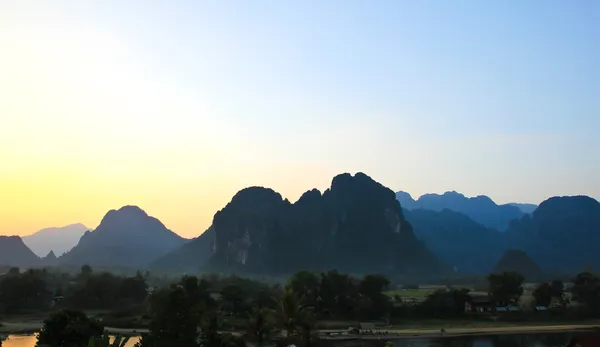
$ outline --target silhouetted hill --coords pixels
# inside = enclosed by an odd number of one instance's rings
[[[589,265],[595,268],[600,268],[600,258],[598,251],[600,247],[600,203],[594,199],[586,196],[574,196],[570,197],[554,197],[542,202],[532,215],[525,215],[519,220],[512,223],[507,236],[512,247],[526,251],[536,262],[546,268],[558,269],[571,273],[581,271]]]
[[[78,242],[85,231],[90,229],[82,224],[78,223],[63,227],[47,228],[39,231],[31,235],[23,237],[23,240],[28,247],[36,254],[40,257],[47,255],[51,251],[59,255],[72,249]]]
[[[533,212],[538,206],[534,204],[522,203],[511,203],[507,204],[518,208],[524,213],[527,214],[533,213]]]
[[[158,219],[149,216],[137,206],[126,206],[116,210],[111,210],[105,215],[100,224],[94,231],[86,231],[79,242],[72,250],[58,258],[59,264],[78,265],[84,264],[106,266],[141,267],[146,266],[152,261],[183,245],[187,241],[165,227]]]
[[[53,266],[58,264],[58,259],[53,251],[50,251],[46,256],[41,259],[42,261],[43,266]]]
[[[477,273],[481,274],[488,273],[502,254],[505,246],[504,235],[496,230],[488,228],[474,221],[466,215],[446,209],[439,211],[420,209],[411,210],[403,209],[406,219],[413,227],[415,235],[425,243],[426,247],[438,256],[444,262],[462,273]]]
[[[419,208],[436,211],[440,211],[447,209],[464,214],[468,216],[475,221],[487,227],[503,231],[508,228],[510,221],[520,218],[524,213],[517,207],[509,205],[498,205],[488,197],[483,195],[472,198],[468,198],[461,194],[454,191],[445,193],[441,195],[437,194],[425,194],[415,201],[408,193],[400,191],[396,193],[396,197],[400,202],[402,207],[411,210]]]
[[[323,270],[335,269],[353,273],[427,274],[443,271],[441,263],[413,234],[411,225],[405,220],[402,211],[393,191],[376,182],[362,172],[355,175],[344,174],[334,177],[330,188],[322,194],[316,189],[306,192],[294,205],[271,189],[260,187],[249,187],[238,192],[226,206],[215,214],[210,232],[214,233],[214,241],[208,232],[163,259],[159,265],[177,267],[194,258],[193,267],[207,266],[209,270],[263,274],[286,274],[300,269]],[[175,259],[169,264],[169,259]]]
[[[41,259],[34,254],[25,244],[19,236],[0,236],[0,265],[5,265],[19,267],[35,267],[41,265]]]
[[[510,249],[512,250],[507,250],[497,263],[492,272],[495,273],[499,273],[511,271],[515,271],[524,276],[526,280],[540,280],[543,276],[543,272],[539,266],[523,251]]]

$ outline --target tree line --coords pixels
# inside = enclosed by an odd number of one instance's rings
[[[15,268],[0,278],[0,312],[10,314],[26,309],[47,309],[54,313],[46,320],[38,346],[75,347],[101,342],[104,325],[117,326],[118,318],[127,319],[133,328],[147,327],[150,331],[141,338],[139,347],[242,346],[247,340],[259,345],[277,336],[283,341],[292,340],[301,345],[309,345],[315,341],[317,322],[325,320],[356,321],[380,321],[386,325],[417,318],[453,318],[466,315],[465,305],[469,300],[469,289],[449,287],[432,292],[421,302],[409,303],[397,295],[390,295],[391,280],[381,275],[373,274],[357,277],[335,271],[321,272],[300,271],[289,277],[285,284],[269,284],[241,277],[212,275],[200,277],[186,276],[154,290],[148,285],[149,274],[139,272],[133,276],[119,276],[104,272],[95,272],[90,266],[83,266],[79,273],[72,275],[44,270],[28,270],[22,273]],[[565,310],[572,300],[583,317],[600,313],[600,278],[588,272],[582,272],[575,277],[569,290],[561,281],[541,282],[532,293],[536,306],[549,306],[553,300]],[[487,291],[494,306],[518,305],[524,290],[524,277],[515,272],[506,272],[487,276]],[[100,309],[111,311],[102,321],[87,316],[83,311]],[[224,331],[243,332],[243,335],[223,333]],[[75,337],[63,338],[72,332],[78,332]]]

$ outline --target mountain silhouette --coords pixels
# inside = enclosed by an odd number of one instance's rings
[[[329,189],[322,193],[315,189],[306,192],[297,202],[293,204],[271,189],[260,187],[250,187],[239,191],[225,207],[216,213],[209,231],[162,259],[156,266],[180,268],[183,264],[197,269],[203,266],[212,271],[263,274],[287,274],[301,269],[320,270],[336,270],[354,273],[385,273],[397,275],[419,275],[440,273],[445,270],[441,263],[414,235],[411,226],[405,219],[394,192],[362,173],[356,175],[342,174],[334,178]]]
[[[68,265],[83,265],[135,267],[145,267],[152,261],[183,245],[187,241],[165,227],[158,219],[148,216],[143,210],[136,206],[125,206],[117,210],[111,210],[105,215],[100,224],[94,231],[88,231],[83,234],[78,243],[72,250],[59,257],[58,263]]]
[[[600,269],[600,257],[598,251],[600,244],[600,203],[591,197],[585,196],[571,196],[569,197],[554,197],[544,201],[539,206],[531,215],[525,215],[519,220],[513,222],[507,232],[508,241],[512,248],[524,250],[537,263],[547,269],[554,269],[569,273],[581,271],[589,266]]]
[[[504,205],[498,205],[491,199],[485,195],[469,198],[455,191],[446,192],[443,194],[425,194],[415,201],[408,193],[400,191],[396,193],[396,198],[399,200],[402,207],[409,210],[419,209],[425,209],[435,211],[440,211],[447,209],[464,214],[468,216],[475,221],[487,227],[502,231],[508,228],[511,221],[520,218],[524,214],[519,207],[513,206],[508,204]]]
[[[34,254],[25,244],[19,236],[0,236],[0,265],[5,265],[19,267],[36,267],[41,265],[42,263],[41,259]]]
[[[524,252],[519,250],[509,249],[504,254],[497,263],[492,271],[494,273],[500,273],[512,271],[518,272],[528,280],[540,280],[543,276],[543,270]]]
[[[411,210],[403,209],[407,221],[413,226],[414,234],[433,252],[444,262],[461,273],[484,274],[490,271],[505,249],[505,236],[501,232],[484,226],[474,221],[466,215],[446,209],[439,211],[420,209]]]
[[[28,247],[39,257],[45,257],[51,250],[56,254],[62,254],[73,248],[78,242],[81,237],[88,228],[82,224],[78,223],[60,227],[45,228],[31,235],[23,237],[23,240]]]

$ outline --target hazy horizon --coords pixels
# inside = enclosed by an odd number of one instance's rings
[[[239,189],[256,185],[271,187],[292,201],[311,188],[325,189],[336,174],[362,171],[393,190],[408,191],[415,199],[422,194],[455,190],[468,196],[487,195],[498,203],[521,202],[536,204],[551,196],[588,195],[600,199],[600,142],[595,139],[600,126],[600,3],[592,1],[443,1],[361,2],[355,1],[251,2],[181,1],[160,3],[109,1],[79,1],[27,2],[6,0],[0,3],[0,183],[0,234],[27,235],[44,228],[80,222],[94,229],[108,210],[136,204],[183,237],[195,237],[209,226],[213,216]]]

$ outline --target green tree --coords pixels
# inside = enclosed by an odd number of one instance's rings
[[[226,286],[220,291],[222,304],[222,309],[233,314],[237,316],[248,310],[247,309],[246,302],[246,294],[239,285],[232,284]]]
[[[102,336],[98,337],[90,337],[88,344],[88,347],[125,347],[130,338],[128,337],[123,337],[117,334],[111,344],[110,340],[110,336],[105,332]]]
[[[309,347],[316,338],[315,334],[316,330],[316,324],[317,320],[316,315],[313,309],[307,308],[308,309],[301,310],[298,315],[297,326],[298,326],[300,335],[305,346]]]
[[[553,280],[550,284],[550,285],[552,289],[552,294],[553,298],[556,298],[558,302],[562,309],[566,309],[568,306],[570,302],[570,300],[565,293],[565,287],[563,282],[559,280]]]
[[[533,296],[535,299],[536,306],[549,306],[551,302],[554,295],[553,289],[550,283],[545,282],[538,285],[534,291]]]
[[[425,300],[419,305],[419,309],[427,316],[431,316],[454,317],[463,314],[465,311],[465,305],[469,297],[469,290],[464,288],[460,289],[453,289],[448,290],[444,289],[437,290],[429,294]]]
[[[273,332],[272,312],[268,309],[255,307],[249,315],[247,323],[247,334],[250,341],[256,343],[257,347],[262,347],[263,344],[272,336]]]
[[[91,337],[99,337],[103,334],[104,328],[101,323],[88,317],[85,313],[81,311],[65,309],[51,315],[45,320],[42,328],[37,337],[36,347],[48,346],[55,347],[79,347],[87,345]]]
[[[190,347],[197,346],[198,334],[198,330],[201,323],[202,315],[204,308],[202,302],[195,301],[192,297],[181,284],[177,284],[157,292],[152,295],[150,302],[150,317],[149,334],[143,337],[140,346],[145,347]]]
[[[573,295],[573,299],[583,305],[588,312],[597,314],[600,309],[600,279],[591,273],[587,272],[584,272],[577,275],[573,281],[573,286],[571,290]]]
[[[523,287],[524,277],[520,274],[513,271],[505,272],[499,274],[490,274],[487,279],[489,287],[488,292],[493,301],[500,306],[514,305],[517,304],[523,292]]]
[[[300,300],[292,290],[286,288],[277,303],[275,311],[274,311],[276,320],[282,330],[284,330],[287,337],[290,337],[297,329],[299,320],[306,308],[302,306]]]
[[[303,299],[302,305],[317,307],[320,287],[320,279],[316,273],[303,270],[295,273],[289,280],[286,286],[289,289],[298,297]]]
[[[92,275],[93,271],[91,267],[91,266],[87,265],[83,265],[80,270],[80,278],[85,279]]]

